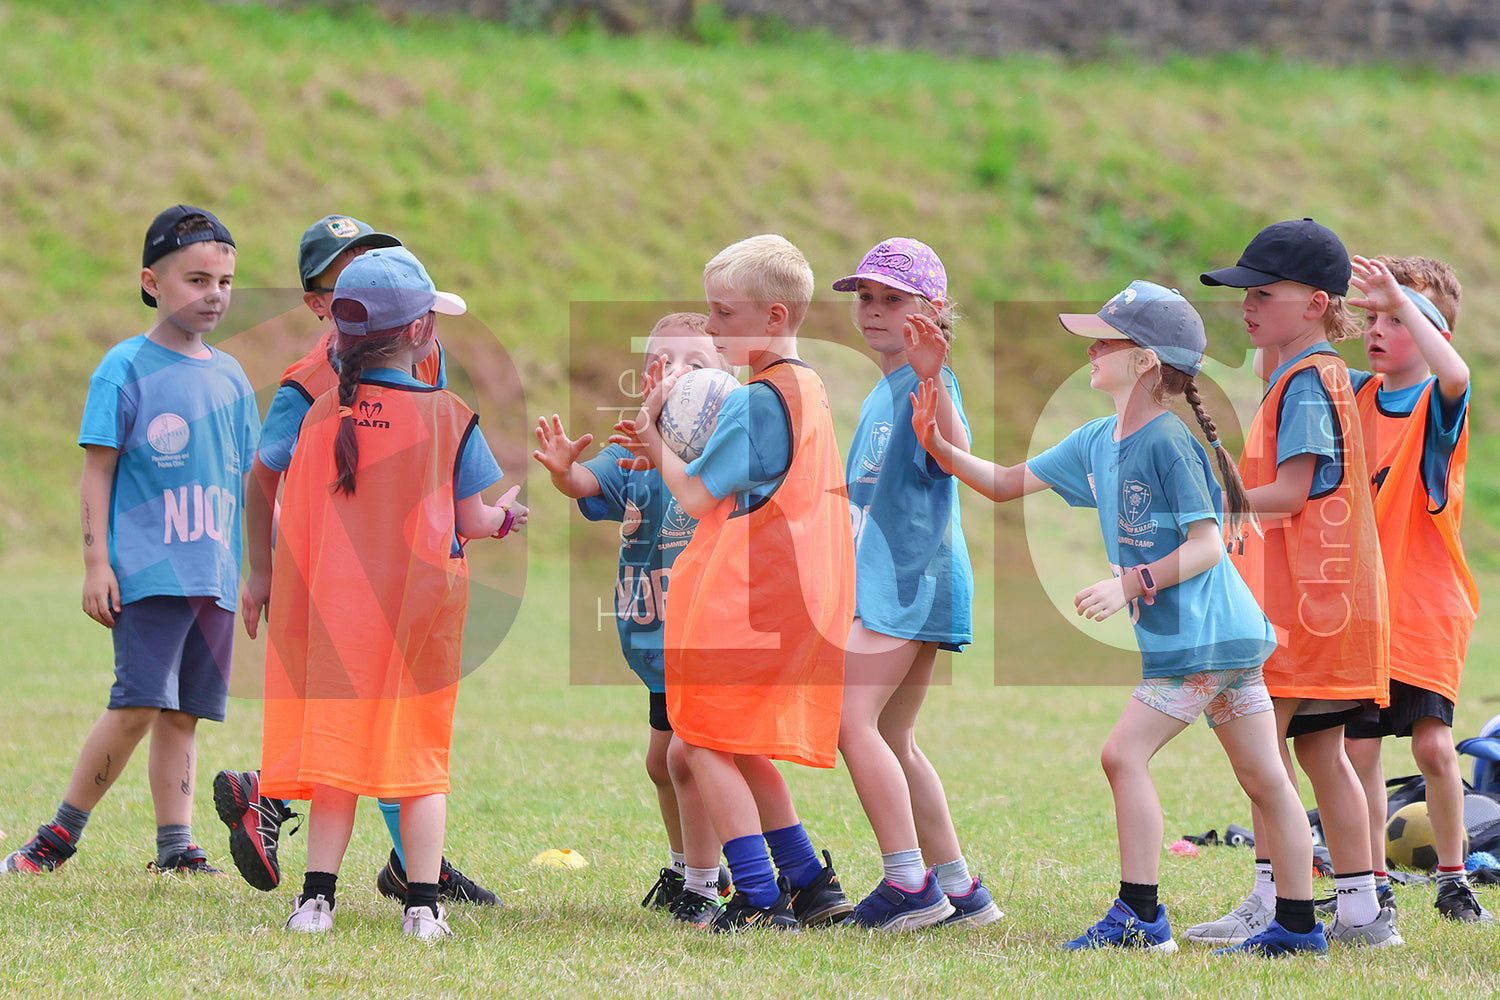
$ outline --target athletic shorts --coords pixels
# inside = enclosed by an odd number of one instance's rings
[[[1272,704],[1263,679],[1262,667],[1258,665],[1252,668],[1203,671],[1187,675],[1144,679],[1133,692],[1133,696],[1147,706],[1190,725],[1201,714],[1206,716],[1210,728],[1243,717],[1272,710]]]
[[[653,730],[665,732],[673,732],[672,727],[668,718],[666,694],[662,692],[648,692],[649,698],[649,724]]]
[[[151,596],[123,605],[112,631],[115,659],[115,678],[107,708],[145,707],[179,711],[203,719],[222,722],[226,713],[235,616],[210,597]]]
[[[1454,715],[1454,703],[1437,693],[1392,679],[1390,683],[1390,705],[1379,710],[1378,719],[1371,721],[1363,719],[1346,725],[1345,736],[1352,739],[1377,738],[1385,736],[1411,737],[1416,721],[1422,718],[1434,718],[1451,729]]]
[[[1373,701],[1342,701],[1303,699],[1288,723],[1286,737],[1290,738],[1347,726],[1364,721],[1375,721],[1378,717],[1378,710]]]

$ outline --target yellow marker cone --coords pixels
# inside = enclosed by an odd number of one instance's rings
[[[588,862],[580,853],[569,849],[550,848],[536,855],[532,860],[532,864],[567,869],[579,869],[587,866]]]

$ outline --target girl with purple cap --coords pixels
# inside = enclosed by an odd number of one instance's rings
[[[1276,721],[1261,666],[1275,647],[1274,631],[1225,553],[1220,524],[1226,505],[1207,453],[1169,407],[1174,396],[1184,395],[1217,459],[1233,523],[1249,512],[1249,500],[1195,384],[1206,342],[1202,319],[1179,292],[1137,280],[1093,314],[1063,314],[1058,317],[1069,332],[1089,339],[1090,385],[1112,396],[1116,413],[1086,423],[1055,446],[1021,464],[1005,467],[977,458],[947,436],[936,381],[925,380],[913,402],[913,429],[940,466],[993,500],[1009,500],[1050,487],[1073,506],[1096,507],[1112,574],[1075,594],[1076,614],[1097,622],[1128,608],[1142,656],[1143,677],[1111,733],[1100,756],[1114,799],[1121,866],[1120,894],[1100,921],[1063,947],[1073,950],[1114,947],[1171,953],[1177,948],[1158,889],[1164,818],[1148,764],[1158,750],[1204,713],[1245,791],[1267,821],[1264,832],[1276,879],[1276,916],[1262,932],[1227,950],[1267,955],[1326,951],[1326,938],[1314,915],[1311,882],[1311,841],[1307,818],[1278,754]]]
[[[958,650],[972,641],[971,610],[973,578],[959,518],[956,481],[927,455],[912,428],[910,395],[924,379],[933,385],[935,414],[949,440],[966,449],[969,437],[957,380],[946,362],[953,334],[954,311],[942,262],[927,245],[905,237],[885,240],[868,252],[855,273],[834,283],[834,290],[855,292],[851,308],[854,323],[877,356],[883,377],[865,400],[845,467],[856,548],[856,613],[847,644],[840,749],[882,852],[883,880],[850,914],[854,924],[891,931],[912,930],[938,923],[985,924],[1003,916],[982,882],[967,871],[940,779],[914,739],[916,717],[930,682],[938,649]]]

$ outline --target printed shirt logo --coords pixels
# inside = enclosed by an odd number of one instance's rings
[[[643,520],[640,508],[633,499],[627,499],[621,524],[620,533],[622,540],[627,540],[634,535],[641,525]]]
[[[359,230],[357,224],[347,218],[338,218],[328,222],[328,228],[332,235],[342,240],[356,236]]]
[[[1149,531],[1154,532],[1156,528],[1156,520],[1146,517],[1152,497],[1150,488],[1144,483],[1137,481],[1126,481],[1122,488],[1122,508],[1120,516],[1121,529],[1132,535]]]
[[[152,419],[147,429],[147,440],[155,451],[163,455],[176,455],[186,448],[190,435],[189,427],[182,417],[174,413],[164,413]]]
[[[390,421],[378,419],[384,405],[378,401],[374,402],[366,400],[361,400],[358,405],[359,415],[355,422],[356,426],[363,426],[375,428],[390,428]]]
[[[669,502],[663,517],[662,535],[674,537],[690,536],[694,530],[695,524],[694,520],[673,497]]]
[[[882,421],[874,424],[870,432],[870,451],[862,460],[862,464],[867,472],[878,472],[883,464],[883,460],[891,439],[893,428],[891,423]]]

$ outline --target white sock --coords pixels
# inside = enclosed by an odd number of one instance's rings
[[[1366,871],[1347,875],[1335,875],[1337,913],[1339,922],[1345,926],[1356,927],[1365,925],[1376,919],[1380,911],[1376,894],[1373,871]]]
[[[711,900],[716,900],[718,896],[718,888],[719,870],[717,866],[713,868],[705,869],[685,867],[685,889],[700,895]]]
[[[898,887],[911,892],[919,891],[926,882],[926,871],[920,849],[916,848],[882,854],[882,861],[884,877]]]
[[[941,863],[934,866],[934,871],[945,894],[952,896],[966,895],[972,888],[973,879],[967,867],[965,857],[961,856],[955,860]]]
[[[1267,859],[1261,859],[1257,858],[1254,864],[1255,876],[1252,894],[1260,898],[1261,902],[1265,904],[1268,909],[1274,910],[1276,895],[1276,890],[1271,862]]]
[[[674,871],[682,875],[686,870],[685,853],[669,849],[669,867]]]

